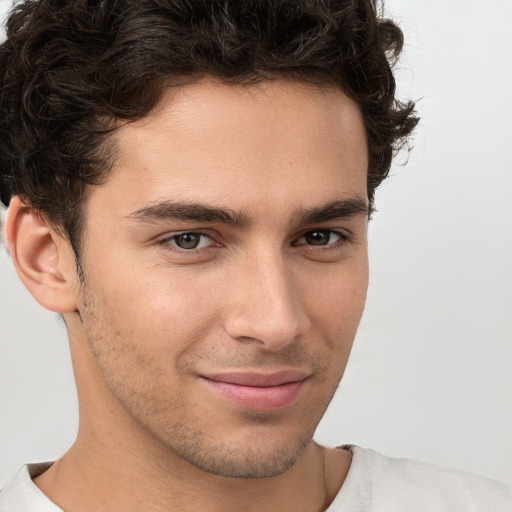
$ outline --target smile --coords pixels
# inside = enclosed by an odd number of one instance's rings
[[[247,372],[228,373],[202,376],[204,383],[215,393],[222,398],[242,408],[254,411],[267,412],[282,409],[295,403],[308,377],[305,373],[294,371],[283,371],[270,374],[266,374]]]

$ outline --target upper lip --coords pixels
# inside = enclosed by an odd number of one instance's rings
[[[309,377],[309,373],[299,370],[283,370],[270,373],[265,373],[254,371],[234,371],[205,374],[201,375],[201,377],[214,381],[243,386],[264,387],[272,387],[290,383],[302,381]]]

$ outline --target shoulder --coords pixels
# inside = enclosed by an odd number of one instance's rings
[[[0,491],[0,512],[63,512],[46,497],[32,481],[32,477],[41,473],[51,465],[50,463],[43,463],[23,466],[16,479],[9,484]]]
[[[446,469],[410,459],[388,457],[369,449],[352,446],[347,448],[353,453],[352,465],[340,493],[340,499],[345,494],[345,501],[356,499],[365,502],[368,510],[399,512],[413,510],[420,512],[512,512],[512,488],[500,483],[462,471]]]

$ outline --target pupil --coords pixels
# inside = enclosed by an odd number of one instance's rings
[[[196,234],[192,233],[184,233],[176,237],[176,242],[179,247],[183,249],[195,249],[199,244],[200,240],[200,236]]]
[[[326,245],[329,241],[329,234],[325,231],[313,231],[313,232],[306,233],[305,238],[308,243],[308,244],[315,245]]]

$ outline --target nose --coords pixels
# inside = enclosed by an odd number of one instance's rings
[[[241,341],[251,340],[260,344],[270,351],[279,351],[308,331],[310,325],[310,321],[302,302],[302,296],[305,290],[301,290],[300,284],[293,279],[293,273],[286,267],[282,255],[272,254],[264,256],[260,254],[242,266],[240,273],[236,272],[232,277],[235,283],[230,289],[232,305],[225,319],[225,330],[231,338]]]

